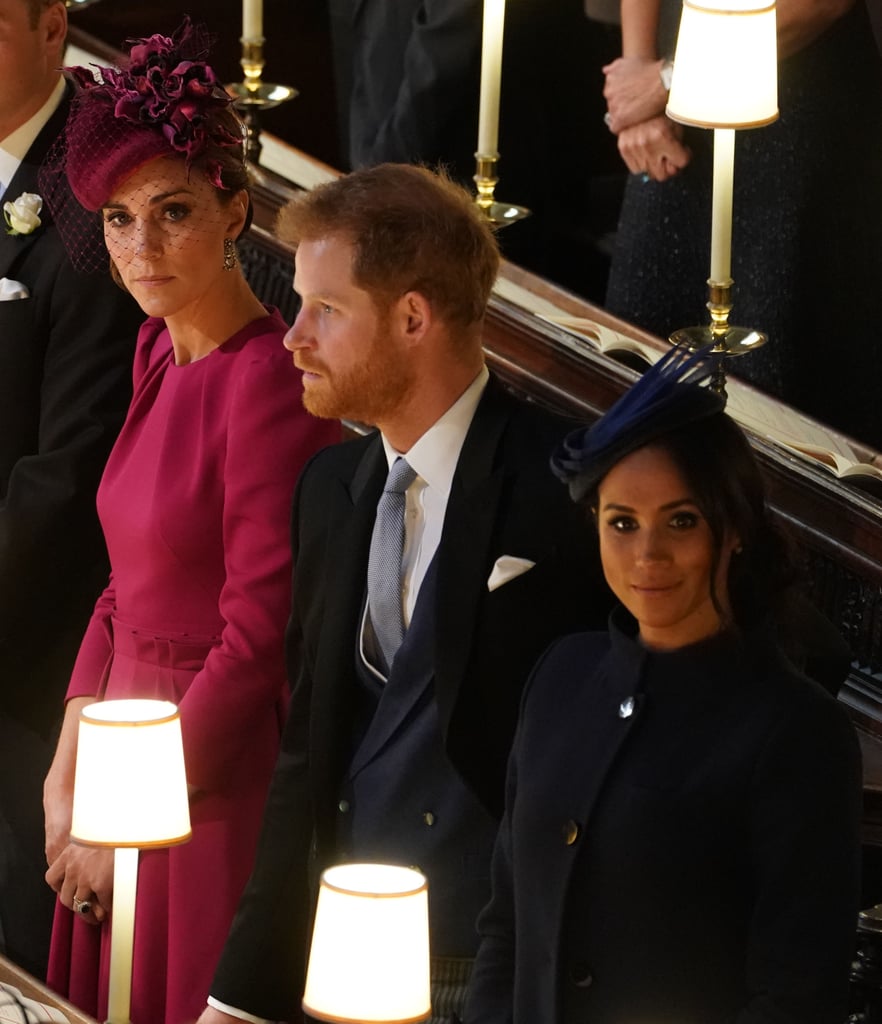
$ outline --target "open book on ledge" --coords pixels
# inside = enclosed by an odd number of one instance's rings
[[[6,983],[0,983],[0,1024],[69,1024],[68,1019],[61,1011],[45,1003],[39,1002],[26,996],[14,985]]]
[[[546,298],[533,292],[500,273],[494,286],[495,295],[533,314],[540,320],[562,329],[582,345],[586,345],[597,351],[617,358],[635,356],[637,360],[625,358],[621,360],[638,369],[642,363],[653,363],[665,353],[667,347],[663,342],[637,339],[587,317],[575,315]]]
[[[754,433],[772,440],[781,447],[818,465],[845,482],[859,487],[878,497],[882,497],[882,468],[864,459],[844,437],[772,398],[747,387],[731,377],[727,381],[728,400],[727,410],[741,425]]]
[[[823,468],[838,478],[882,498],[882,469],[862,456],[845,438],[792,408],[728,375],[726,384],[728,395],[727,411],[746,429]],[[511,281],[500,276],[494,291],[501,297],[533,312],[537,318],[560,328],[595,349],[639,371],[641,364],[653,364],[669,349],[667,343],[658,340],[654,343],[630,336],[586,317],[574,315]],[[737,371],[738,359],[729,364],[729,371]]]
[[[621,333],[585,317],[579,317],[562,314],[547,314],[538,313],[539,318],[564,329],[570,333],[587,341],[600,352],[615,358],[632,355],[649,364],[653,363],[664,354],[664,349],[660,349],[650,343]],[[628,364],[632,365],[630,360],[624,359]]]

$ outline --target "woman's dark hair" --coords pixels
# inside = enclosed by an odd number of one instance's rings
[[[235,146],[219,144],[211,138],[207,141],[204,148],[192,161],[192,166],[198,168],[210,179],[218,177],[221,186],[218,190],[220,198],[229,200],[237,192],[244,189],[250,191],[250,178],[244,150],[245,128],[239,116],[231,106],[212,111],[212,118],[215,129],[231,138],[240,137],[244,144]]]
[[[770,615],[777,619],[785,611],[787,592],[798,579],[790,545],[771,521],[765,499],[764,484],[748,440],[738,425],[726,413],[722,412],[655,437],[645,447],[661,449],[668,454],[681,474],[710,528],[713,546],[712,579],[716,577],[726,536],[734,533],[740,539],[740,552],[732,555],[728,579],[728,598],[735,625],[744,629]],[[711,592],[715,607],[722,613],[719,595]],[[591,504],[596,506],[596,489]]]

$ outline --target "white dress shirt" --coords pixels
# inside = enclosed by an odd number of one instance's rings
[[[409,627],[422,584],[439,544],[453,478],[465,438],[489,376],[484,365],[478,375],[458,399],[418,440],[406,453],[398,452],[382,434],[381,438],[389,470],[399,457],[404,457],[417,476],[405,492],[405,533],[402,557],[402,612],[405,629]],[[374,666],[365,642],[370,626],[366,602],[359,631],[359,651],[366,667],[378,680],[385,682],[386,677]]]
[[[439,544],[453,478],[465,438],[489,377],[485,366],[457,401],[420,438],[406,453],[397,452],[383,436],[382,440],[389,467],[402,455],[418,476],[406,491],[405,538],[402,561],[403,599],[403,617],[406,628],[410,623],[420,588]]]
[[[0,196],[5,198],[5,191],[18,169],[23,159],[41,131],[60,104],[65,90],[65,80],[60,76],[53,92],[41,108],[26,122],[0,141]],[[7,197],[12,200],[19,197]]]

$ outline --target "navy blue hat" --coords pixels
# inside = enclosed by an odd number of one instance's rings
[[[592,426],[577,429],[569,433],[552,456],[551,467],[556,476],[568,485],[572,500],[580,501],[593,491],[602,479],[623,457],[671,431],[722,412],[726,406],[724,397],[702,385],[714,370],[709,346],[693,353],[681,347],[675,347],[647,370],[639,380]]]

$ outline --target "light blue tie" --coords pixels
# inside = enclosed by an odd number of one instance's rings
[[[367,577],[370,618],[377,642],[389,670],[404,636],[404,625],[402,607],[402,561],[404,542],[405,492],[417,475],[404,458],[398,457],[391,467],[378,506],[370,547]]]

